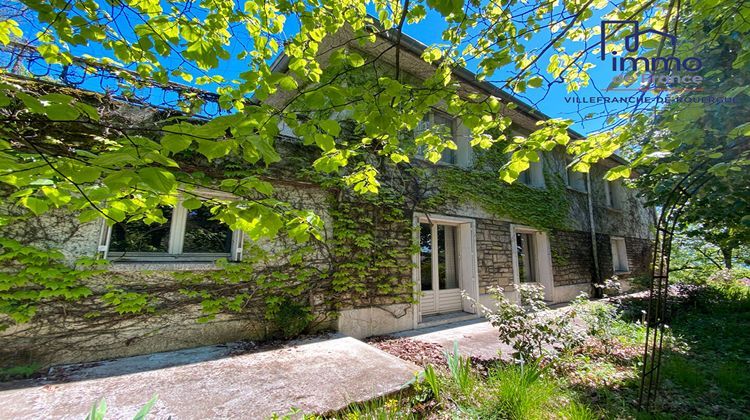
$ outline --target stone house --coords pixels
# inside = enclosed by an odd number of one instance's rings
[[[416,186],[424,200],[405,200],[397,195],[385,210],[382,199],[364,202],[355,196],[302,178],[286,167],[269,176],[278,196],[301,208],[314,209],[324,221],[329,246],[320,242],[292,250],[310,265],[289,274],[284,270],[293,259],[281,255],[290,249],[281,239],[276,243],[253,244],[239,231],[232,232],[211,219],[206,209],[191,209],[181,203],[164,211],[170,223],[158,226],[108,225],[100,221],[80,224],[70,215],[54,214],[35,222],[40,232],[25,242],[60,249],[66,257],[98,256],[111,262],[94,289],[107,293],[163,293],[143,310],[94,323],[91,316],[67,314],[61,323],[59,311],[42,312],[28,324],[14,326],[1,333],[5,356],[19,360],[40,360],[44,364],[91,360],[268,336],[301,316],[316,320],[307,329],[332,329],[360,338],[481,316],[471,300],[462,299],[462,291],[473,299],[490,307],[489,287],[499,286],[514,300],[520,283],[535,283],[544,286],[546,301],[557,303],[571,300],[581,292],[593,293],[592,284],[616,275],[624,284],[648,274],[653,213],[634,192],[619,181],[604,181],[603,173],[622,162],[617,156],[598,163],[588,175],[568,170],[566,157],[560,150],[546,153],[510,187],[498,180],[491,159],[470,147],[469,129],[437,106],[424,123],[444,125],[451,132],[459,149],[446,151],[437,166],[416,162],[425,185]],[[236,279],[237,289],[247,288],[273,277],[296,284],[305,291],[288,295],[305,301],[311,308],[285,312],[286,299],[274,311],[275,321],[248,302],[240,310],[212,311],[205,319],[206,303],[195,297],[201,293],[180,276],[202,279]],[[464,91],[494,96],[518,106],[509,113],[516,133],[528,133],[548,117],[487,82],[479,82],[469,70],[459,69],[454,72]],[[414,80],[426,79],[434,68],[419,57],[426,46],[405,35],[401,36],[400,68]],[[384,66],[395,65],[395,54],[387,48],[397,41],[385,33],[369,44],[349,43],[364,56],[380,56]],[[371,236],[376,252],[392,255],[377,258],[343,235],[342,231]],[[283,126],[279,147],[291,154],[300,147],[289,129]],[[330,35],[326,42],[347,44],[347,32]],[[4,234],[18,238],[28,227],[12,226]],[[282,54],[274,65],[276,71],[285,71],[288,61]],[[146,123],[148,113],[133,116],[134,124]],[[256,259],[253,253],[260,248],[273,256]],[[356,286],[340,286],[337,280],[351,282],[358,277]],[[285,98],[280,94],[268,99],[282,104]],[[357,269],[350,268],[351,261],[359,261]],[[218,258],[231,262],[216,265]],[[268,298],[256,305],[270,305]]]

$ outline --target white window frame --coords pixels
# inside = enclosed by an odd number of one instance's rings
[[[531,234],[534,242],[535,254],[534,268],[536,273],[536,282],[526,284],[538,284],[544,287],[544,298],[548,301],[554,301],[554,284],[552,268],[551,249],[548,236],[546,232],[527,226],[512,224],[510,230],[510,234],[512,254],[513,278],[517,289],[521,285],[518,259],[516,234]]]
[[[630,271],[625,238],[621,237],[611,237],[610,240],[613,265],[613,270],[615,274],[622,274],[629,273]]]
[[[241,230],[232,230],[232,241],[229,253],[212,253],[208,252],[198,253],[186,253],[182,252],[184,244],[185,231],[188,211],[182,204],[183,200],[181,198],[173,208],[172,215],[169,221],[170,227],[167,252],[126,252],[116,256],[108,250],[111,244],[112,227],[103,220],[103,225],[99,240],[98,250],[105,259],[121,262],[212,262],[222,258],[226,258],[231,261],[241,261],[243,249],[244,235]]]

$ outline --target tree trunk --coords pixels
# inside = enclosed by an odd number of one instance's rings
[[[725,269],[731,269],[732,267],[732,257],[733,249],[731,248],[722,248],[721,251],[723,257]]]

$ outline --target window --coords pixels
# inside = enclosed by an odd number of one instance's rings
[[[538,282],[536,264],[536,254],[537,256],[535,240],[532,233],[516,233],[517,270],[519,275],[519,281],[523,283],[533,283]]]
[[[415,131],[415,137],[427,130],[433,127],[442,134],[450,138],[455,142],[456,136],[456,128],[454,118],[447,114],[439,111],[434,110],[427,113],[417,127]],[[438,162],[450,164],[457,164],[457,155],[456,150],[445,148],[442,153],[442,157]],[[417,153],[422,154],[422,150]]]
[[[612,209],[623,209],[625,200],[625,190],[621,180],[617,180],[613,181],[609,181],[605,180],[605,198],[606,206]]]
[[[529,168],[521,173],[518,178],[520,182],[526,185],[539,188],[544,188],[545,184],[544,175],[543,164],[543,160],[540,156],[540,159],[536,162],[530,162]]]
[[[565,178],[566,184],[568,187],[581,192],[587,192],[587,185],[585,175],[584,173],[575,171],[568,166],[566,167]]]
[[[242,235],[240,231],[232,231],[225,225],[214,219],[208,208],[203,207],[191,210],[187,209],[179,203],[174,207],[161,207],[163,215],[168,221],[163,224],[147,224],[141,221],[118,223],[110,227],[105,227],[100,248],[108,259],[123,261],[213,261],[220,258],[240,260],[242,250]]]
[[[626,248],[626,243],[624,238],[616,238],[614,236],[611,240],[611,248],[613,263],[613,268],[615,273],[624,273],[629,272],[628,260]]]
[[[510,230],[510,239],[512,252],[512,263],[514,282],[518,284],[531,283],[544,287],[544,300],[553,301],[555,288],[553,279],[551,254],[549,238],[545,232],[527,226],[511,225]]]

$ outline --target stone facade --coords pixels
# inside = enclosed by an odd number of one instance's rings
[[[479,294],[487,294],[487,288],[492,286],[507,287],[513,285],[514,281],[510,235],[510,222],[487,219],[477,219],[476,230],[476,243],[478,272]]]
[[[176,272],[192,271],[205,278],[206,285],[217,268],[213,263],[167,263],[118,263],[111,266],[112,274],[120,273],[118,283],[103,281],[96,285],[100,297],[109,285],[144,293],[161,292],[152,314],[122,314],[121,318],[92,326],[81,313],[78,318],[64,311],[40,312],[32,322],[0,332],[0,367],[12,360],[19,363],[37,362],[44,364],[93,360],[189,347],[242,339],[264,339],[279,326],[264,317],[265,302],[260,299],[247,302],[248,311],[242,316],[222,314],[203,323],[195,323],[201,315],[199,298],[174,304],[182,286],[171,277]],[[310,288],[295,296],[311,305],[314,315],[327,314],[315,319],[309,330],[332,328],[357,337],[409,329],[417,326],[419,293],[411,293],[417,285],[413,261],[412,211],[419,210],[419,198],[406,205],[400,221],[379,217],[377,208],[368,207],[359,217],[347,222],[356,225],[366,220],[374,221],[372,226],[357,232],[358,226],[344,228],[354,237],[368,235],[373,242],[387,241],[388,246],[377,251],[398,254],[389,267],[367,265],[368,261],[378,262],[372,247],[345,246],[334,253],[330,244],[337,239],[333,209],[342,198],[314,184],[300,181],[294,168],[281,168],[278,173],[270,174],[279,199],[292,203],[294,207],[314,211],[325,223],[324,240],[308,248],[302,258],[316,277]],[[618,162],[608,160],[592,168],[590,193],[566,189],[569,224],[562,230],[547,230],[540,236],[549,239],[549,278],[554,289],[550,299],[559,302],[571,299],[580,291],[589,292],[594,278],[594,260],[591,241],[591,212],[597,236],[598,261],[602,280],[612,275],[611,235],[625,237],[630,271],[621,278],[628,280],[649,273],[651,209],[646,209],[634,190],[627,191],[626,207],[616,210],[608,208],[602,199],[605,185],[601,175]],[[488,289],[493,286],[503,287],[510,299],[516,299],[513,239],[511,233],[519,223],[488,211],[470,200],[430,211],[471,221],[474,241],[461,259],[471,264],[471,270],[464,270],[463,282],[471,282],[481,303],[486,303]],[[60,249],[68,260],[97,254],[102,226],[99,221],[82,225],[75,222],[75,215],[59,213],[32,222],[34,229],[19,224],[7,228],[3,235],[18,238],[33,232],[24,242],[32,245]],[[456,120],[457,166],[465,170],[475,169],[468,128]],[[410,80],[417,83],[433,74],[434,68],[416,55],[404,52],[399,60]],[[567,159],[559,149],[542,155],[544,174],[561,178],[566,172]],[[279,147],[281,155],[307,159],[302,166],[309,168],[316,155],[293,141]],[[283,271],[285,254],[290,245],[277,241],[263,241],[255,245],[278,257],[277,271]],[[390,41],[382,40],[361,52],[395,63]],[[515,125],[532,131],[537,128],[537,115],[516,110],[508,112]],[[338,274],[343,282],[353,280],[362,284],[358,291],[335,285]],[[466,84],[467,92],[486,94],[480,86]],[[268,100],[280,105],[286,100],[283,93]],[[249,269],[245,281],[254,284],[256,273]],[[300,277],[286,276],[281,278],[293,285]],[[356,261],[354,270],[348,271],[347,261]],[[378,283],[383,271],[387,270],[387,280]],[[429,195],[419,190],[420,200]]]
[[[594,265],[593,252],[591,244],[591,236],[590,232],[578,231],[567,231],[557,230],[550,233],[550,246],[552,258],[553,276],[554,286],[564,286],[592,282]]]

